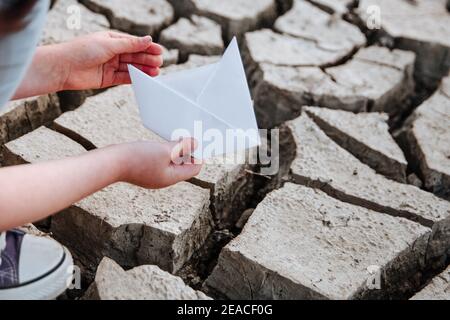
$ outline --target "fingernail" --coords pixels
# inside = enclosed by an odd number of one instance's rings
[[[144,36],[141,38],[143,42],[148,42],[148,43],[152,42],[152,37],[149,35],[145,35],[147,36]]]

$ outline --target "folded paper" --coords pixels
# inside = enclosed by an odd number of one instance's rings
[[[167,140],[176,140],[182,137],[193,137],[197,140],[199,147],[193,155],[197,158],[205,159],[221,155],[229,155],[257,146],[260,142],[257,125],[252,102],[237,42],[234,37],[220,61],[216,63],[153,78],[131,65],[128,65],[134,91],[143,123],[146,127]]]

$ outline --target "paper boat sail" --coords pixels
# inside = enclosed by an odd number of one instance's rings
[[[234,37],[220,61],[216,63],[192,69],[153,78],[131,65],[128,66],[137,102],[139,106],[141,118],[146,127],[167,140],[176,140],[182,137],[194,137],[199,144],[195,157],[204,159],[216,156],[232,154],[261,144],[249,89],[237,42]]]

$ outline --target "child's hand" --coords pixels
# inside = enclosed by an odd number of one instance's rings
[[[67,90],[95,89],[130,83],[130,78],[128,71],[127,64],[131,64],[143,71],[151,76],[157,76],[163,63],[161,46],[152,42],[151,36],[139,37],[112,31],[110,32],[100,32],[78,38],[72,41],[59,46],[65,65],[65,76],[63,80],[62,89]]]
[[[188,139],[184,139],[179,142],[162,143],[156,142],[139,142],[117,145],[112,147],[117,153],[120,165],[120,181],[131,183],[146,188],[156,189],[166,187],[181,181],[187,180],[197,175],[201,169],[201,165],[197,163],[191,158],[191,154],[196,147],[194,140]]]
[[[0,230],[5,230],[34,221],[39,221],[53,213],[57,212],[111,184],[121,181],[130,183],[147,188],[162,188],[190,178],[198,174],[201,168],[199,164],[180,163],[181,159],[190,159],[191,152],[195,147],[192,139],[185,139],[177,143],[140,142],[116,145],[87,152],[75,157],[71,157],[58,160],[18,166],[0,167]],[[24,194],[27,200],[23,201]]]
[[[152,41],[150,36],[138,37],[112,31],[96,33],[75,39],[70,42],[54,45],[42,46],[38,48],[25,77],[14,95],[13,99],[18,99],[65,90],[79,90],[105,88],[111,86],[131,83],[130,78],[126,64],[132,64],[151,76],[158,76],[159,68],[163,63],[162,54],[162,47]]]

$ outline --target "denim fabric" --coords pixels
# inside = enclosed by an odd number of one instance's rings
[[[0,273],[0,289],[18,285],[19,283],[19,264],[22,241],[25,234],[20,231],[15,230],[13,231],[6,231],[6,245],[4,249],[0,252],[1,256]]]
[[[12,97],[20,84],[30,64],[38,42],[41,31],[44,25],[49,6],[49,0],[38,0],[30,13],[26,18],[28,23],[24,29],[14,33],[0,36],[0,111]]]

